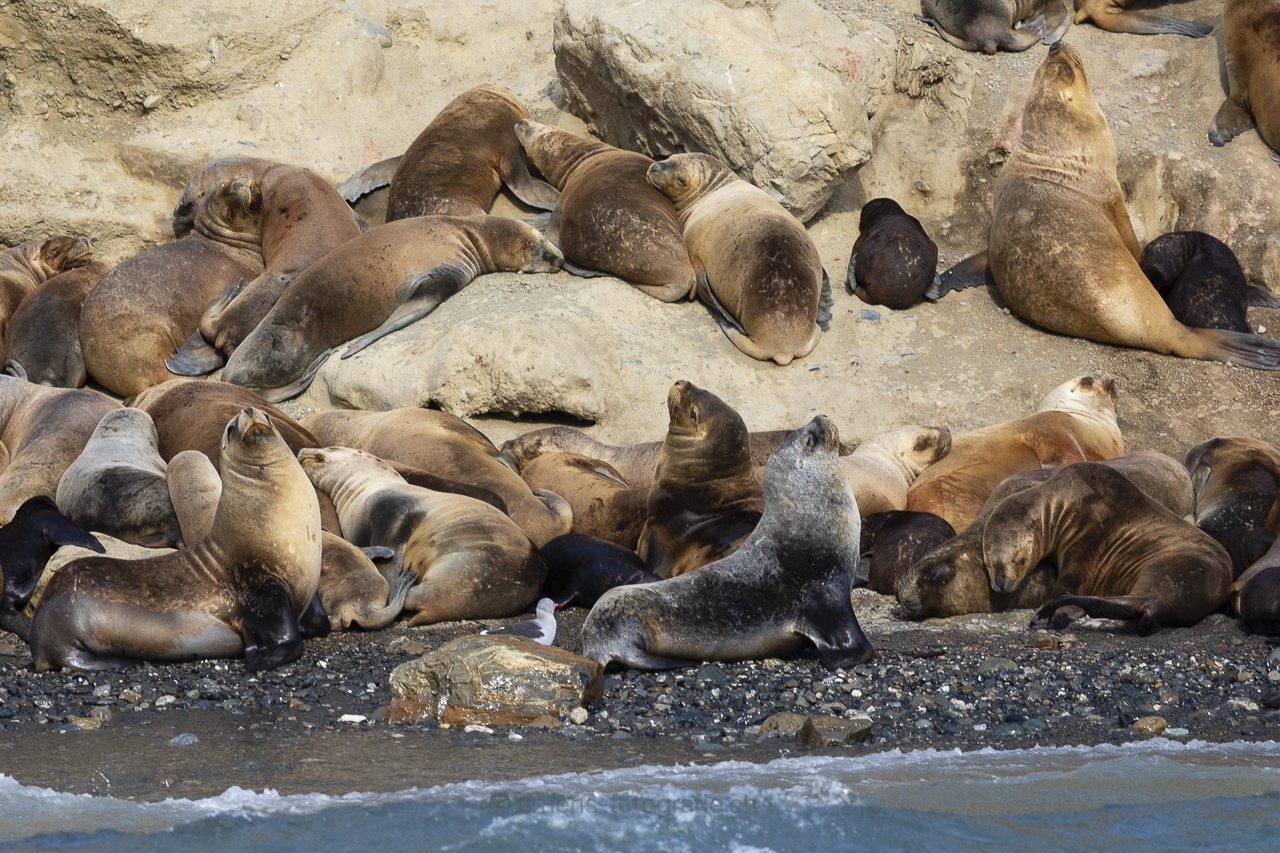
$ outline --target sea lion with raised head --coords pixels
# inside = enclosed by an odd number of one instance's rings
[[[735,553],[700,570],[659,582],[611,589],[594,605],[582,627],[583,655],[608,668],[669,669],[712,660],[730,661],[786,656],[811,643],[826,669],[850,668],[871,658],[874,651],[861,630],[851,604],[851,590],[858,559],[860,518],[853,493],[837,466],[838,430],[833,422],[820,415],[790,436],[769,459],[764,475],[765,512],[755,530]]]
[[[78,388],[85,385],[87,378],[79,332],[82,305],[89,291],[110,268],[109,264],[95,259],[85,265],[56,274],[24,298],[13,315],[4,343],[6,357],[4,372],[33,383],[65,388]]]
[[[1224,38],[1228,91],[1227,97],[1213,118],[1208,135],[1210,142],[1219,147],[1256,125],[1261,138],[1272,150],[1273,160],[1280,158],[1280,124],[1280,0],[1226,0],[1224,8]]]

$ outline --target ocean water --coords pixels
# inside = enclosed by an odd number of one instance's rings
[[[214,798],[149,803],[55,792],[0,777],[0,850],[206,851],[210,850],[309,851],[456,850],[513,853],[518,850],[756,851],[1036,851],[1280,851],[1280,745],[1274,743],[1184,744],[1159,739],[1125,745],[1015,750],[889,752],[855,757],[803,756],[756,764],[735,761],[542,776],[494,784],[472,782],[390,794],[294,795],[231,789]]]

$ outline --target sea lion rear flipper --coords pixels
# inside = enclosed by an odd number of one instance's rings
[[[387,319],[377,328],[351,342],[340,359],[346,359],[388,334],[408,326],[429,314],[447,298],[466,286],[472,279],[472,275],[462,268],[449,264],[441,264],[431,269],[409,277],[397,289],[396,297],[399,304]]]
[[[1126,10],[1108,6],[1108,13],[1100,20],[1096,18],[1092,19],[1099,28],[1112,32],[1147,35],[1158,34],[1173,34],[1196,38],[1206,37],[1212,30],[1212,26],[1145,11]]]
[[[335,350],[331,349],[321,353],[303,373],[300,378],[289,384],[275,388],[255,388],[251,389],[273,404],[283,402],[299,395],[309,387],[319,370]]]
[[[1060,41],[1070,26],[1071,18],[1065,3],[1061,0],[1057,0],[1056,4],[1050,1],[1054,8],[1047,8],[1045,16],[1045,22],[1046,31],[1042,38],[1042,42],[1046,45],[1051,45]]]
[[[562,269],[567,272],[577,277],[589,278],[609,276],[613,274],[581,266],[573,262],[566,258],[562,263]]]
[[[1023,21],[1017,30],[1011,30],[996,37],[995,42],[999,47],[1009,52],[1018,52],[1025,51],[1041,41],[1046,31],[1045,17],[1041,15],[1033,19]],[[994,52],[988,50],[984,48],[984,52]]]
[[[176,352],[164,361],[165,367],[171,372],[180,376],[202,376],[212,372],[225,364],[225,360],[221,353],[207,342],[198,327]]]
[[[1228,362],[1255,369],[1268,370],[1280,370],[1280,341],[1265,336],[1215,329],[1187,328],[1191,334],[1187,337],[1203,347],[1195,352],[1174,353],[1187,357]]]
[[[359,549],[372,561],[385,560],[391,560],[395,555],[394,549],[384,546],[368,546]]]
[[[846,292],[853,295],[857,287],[856,276],[856,254],[852,254],[850,258],[846,276]]]
[[[24,381],[29,381],[27,373],[25,369],[20,363],[13,359],[8,359],[5,363],[4,373],[10,375],[14,376]]]
[[[958,263],[943,273],[935,280],[935,284],[925,293],[925,298],[930,301],[937,301],[949,292],[956,291],[991,283],[988,256],[988,251],[984,250]]]
[[[823,267],[821,290],[816,321],[817,325],[823,332],[827,332],[832,318],[832,310],[834,306],[834,300],[829,276]]]
[[[939,37],[945,41],[963,50],[970,51],[980,51],[983,49],[975,42],[963,39],[948,32],[934,19],[917,15],[913,16],[919,21],[933,28]]]
[[[1149,630],[1155,627],[1153,623],[1153,611],[1158,605],[1158,601],[1150,598],[1135,596],[1114,596],[1108,597],[1075,595],[1068,594],[1059,597],[1039,609],[1034,616],[1030,625],[1031,629],[1041,629],[1049,626],[1054,613],[1062,608],[1070,606],[1078,607],[1091,617],[1124,620],[1138,619],[1142,629]]]
[[[1252,285],[1246,286],[1246,293],[1247,305],[1253,307],[1280,307],[1280,295],[1260,286]]]
[[[337,189],[338,193],[349,203],[354,203],[364,196],[378,189],[388,186],[402,158],[401,156],[395,156],[370,165],[346,180]]]
[[[534,178],[529,172],[523,148],[516,146],[504,162],[505,167],[501,171],[504,182],[521,201],[531,206],[547,210],[555,210],[558,205],[560,193],[554,186],[542,180]]]
[[[253,588],[244,590],[240,611],[241,633],[244,643],[244,655],[247,671],[254,672],[273,669],[293,661],[302,655],[304,647],[298,624],[293,615],[289,591],[278,578],[268,575]]]
[[[562,219],[562,210],[557,203],[556,207],[546,215],[547,219],[544,228],[540,229],[546,239],[563,252],[564,247],[561,243],[560,236],[560,231]],[[565,257],[565,263],[569,262]]]
[[[1251,113],[1234,97],[1228,97],[1223,103],[1212,120],[1208,134],[1209,141],[1216,147],[1221,147],[1229,141],[1242,133],[1255,127],[1255,122]]]
[[[714,295],[705,272],[699,270],[697,292],[727,335],[731,329],[741,335],[746,336],[745,330],[741,325],[724,307]]]
[[[300,636],[304,639],[309,639],[327,636],[332,629],[331,622],[317,593],[296,620]]]

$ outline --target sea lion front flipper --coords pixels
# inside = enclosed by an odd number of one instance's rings
[[[317,593],[296,620],[300,636],[304,639],[309,639],[327,636],[332,630],[331,622]]]
[[[32,620],[20,609],[13,612],[0,612],[0,628],[14,634],[30,645]]]
[[[603,277],[613,275],[609,273],[581,266],[573,262],[566,258],[562,263],[562,269],[567,272],[577,277],[589,278],[596,277]]]
[[[432,312],[447,298],[458,292],[472,280],[472,275],[462,268],[446,263],[410,277],[397,288],[396,299],[399,304],[387,319],[376,329],[352,341],[340,359],[346,359],[388,334],[408,326]]]
[[[180,376],[202,376],[212,372],[225,364],[222,354],[207,341],[198,327],[178,350],[163,363],[170,372]]]
[[[1248,306],[1255,307],[1280,307],[1280,295],[1260,286],[1252,285],[1246,286],[1246,301]]]
[[[254,672],[274,669],[300,658],[304,649],[303,639],[292,611],[290,592],[278,578],[267,574],[254,586],[243,591],[240,607],[241,636],[244,642],[244,657],[247,671]]]
[[[378,189],[388,186],[402,158],[401,156],[395,156],[372,164],[344,181],[337,189],[338,193],[349,203],[354,203],[364,196]]]
[[[925,298],[930,301],[937,301],[948,293],[991,283],[987,249],[958,263],[937,277],[934,285],[925,294]]]
[[[827,332],[832,318],[832,310],[834,306],[834,300],[829,275],[823,267],[821,289],[816,322],[822,332]]]
[[[389,547],[383,546],[366,546],[359,549],[372,561],[387,560],[392,559],[395,555],[395,551]]]
[[[24,381],[29,381],[27,373],[25,369],[20,363],[13,359],[8,359],[5,363],[4,373],[8,375],[14,376]]]
[[[1229,141],[1242,133],[1255,127],[1254,116],[1236,99],[1233,88],[1233,94],[1225,100],[1213,118],[1208,134],[1209,141],[1216,147],[1221,147]]]
[[[853,295],[857,289],[856,274],[856,254],[852,254],[850,258],[846,276],[846,292]]]
[[[1070,26],[1071,18],[1064,0],[1050,0],[1049,6],[1056,8],[1047,8],[1045,16],[1046,24],[1046,31],[1042,38],[1042,42],[1046,45],[1051,45],[1061,40]]]
[[[279,403],[293,398],[304,392],[312,382],[320,369],[335,350],[331,349],[320,354],[300,377],[292,383],[275,388],[250,388],[271,403]]]
[[[555,187],[545,181],[533,177],[528,169],[523,148],[517,145],[504,161],[500,170],[504,182],[521,201],[528,205],[545,210],[555,210],[558,205],[560,193]]]
[[[1044,15],[1040,15],[1030,20],[1024,20],[1019,28],[997,36],[994,44],[1008,52],[1022,52],[1036,45],[1045,36],[1046,26]],[[984,44],[984,52],[991,53],[992,51],[986,49]]]
[[[698,281],[697,292],[727,335],[731,329],[743,336],[747,336],[745,330],[738,321],[719,301],[715,296],[709,283],[705,270],[698,272]]]
[[[1149,631],[1156,626],[1154,621],[1159,603],[1156,599],[1138,596],[1088,596],[1068,594],[1059,597],[1040,608],[1034,616],[1030,625],[1031,629],[1041,629],[1049,626],[1054,613],[1062,608],[1070,606],[1079,607],[1087,615],[1094,618],[1104,618],[1122,620],[1139,620],[1139,627],[1144,631]]]
[[[871,556],[869,553],[861,555],[858,565],[855,571],[852,586],[857,587],[865,586],[870,582],[871,568]]]
[[[838,606],[824,608],[816,613],[804,615],[792,628],[795,633],[805,637],[816,647],[822,665],[828,670],[849,669],[874,657],[874,651],[861,630],[851,606],[846,604],[843,609]],[[815,615],[827,624],[819,625]]]
[[[532,493],[546,509],[550,519],[560,528],[562,533],[567,533],[571,531],[573,519],[572,506],[563,496],[546,489],[533,489]]]
[[[560,233],[562,218],[562,210],[558,204],[556,207],[546,215],[548,217],[545,225],[541,230],[544,237],[563,253],[564,248],[560,239]],[[568,258],[565,258],[565,263],[568,263]]]
[[[226,310],[245,289],[247,284],[246,279],[242,277],[225,288],[209,303],[202,315],[198,327],[201,333],[209,340],[216,340],[216,331],[218,322],[221,316]]]

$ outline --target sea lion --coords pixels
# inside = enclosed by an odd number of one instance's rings
[[[575,532],[557,537],[542,547],[540,553],[547,567],[547,579],[542,592],[559,607],[577,606],[591,608],[605,592],[619,586],[656,582],[663,579],[646,569],[644,563],[635,552],[610,541]]]
[[[639,536],[638,553],[650,571],[664,578],[680,575],[732,554],[753,530],[765,509],[760,475],[753,463],[749,451],[746,426],[739,414],[712,393],[681,379],[668,392],[669,426],[655,468],[647,503],[647,516]]]
[[[337,246],[361,233],[344,200],[325,179],[308,169],[264,160],[244,163],[251,158],[234,158],[257,183],[262,195],[261,254],[266,267],[255,279],[234,281],[208,305],[200,319],[198,328],[165,364],[174,374],[199,375],[215,370],[254,329],[297,275]]]
[[[110,264],[95,260],[82,266],[56,274],[24,298],[13,315],[4,343],[6,358],[4,372],[37,384],[66,388],[84,387],[87,379],[79,333],[82,305],[89,291],[110,268]]]
[[[1276,539],[1262,557],[1257,560],[1231,584],[1228,590],[1228,601],[1230,612],[1239,618],[1243,625],[1252,632],[1275,637],[1280,635],[1280,539]]]
[[[22,612],[32,594],[48,560],[63,545],[75,545],[102,553],[104,548],[91,534],[69,521],[48,496],[38,495],[27,500],[19,507],[11,521],[0,527],[0,576],[3,582],[3,590],[0,594],[0,628],[10,631],[25,639],[30,636],[30,620]]]
[[[20,505],[30,498],[39,495],[54,496],[60,478],[81,453],[101,418],[110,411],[120,408],[120,404],[106,395],[90,389],[57,389],[31,383],[6,375],[0,375],[0,465],[0,524],[8,523]]]
[[[1112,32],[1138,34],[1175,34],[1201,39],[1212,31],[1212,25],[1202,24],[1145,11],[1126,9],[1133,0],[1077,0],[1074,23],[1078,25],[1090,20],[1101,29]]]
[[[92,250],[89,243],[81,238],[59,236],[25,242],[0,254],[0,362],[5,361],[8,333],[12,318],[23,300],[41,285],[64,271],[84,266],[92,260]]]
[[[163,363],[197,328],[203,309],[228,285],[240,279],[253,279],[263,271],[261,251],[262,199],[258,184],[239,178],[203,197],[196,209],[193,231],[178,241],[149,248],[117,265],[100,279],[86,297],[81,315],[80,336],[86,368],[92,377],[115,393],[130,397],[153,385],[175,377]]]
[[[1058,568],[1053,599],[1036,612],[1032,627],[1046,626],[1059,609],[1072,605],[1095,617],[1137,620],[1138,628],[1146,634],[1163,625],[1191,626],[1226,602],[1232,578],[1231,561],[1225,550],[1213,538],[1154,500],[1122,473],[1100,463],[1080,463],[1061,469],[1045,481],[1006,498],[989,516],[983,532],[983,552],[993,591],[1011,593],[1030,570],[1046,559]]]
[[[546,578],[546,567],[533,544],[511,519],[488,505],[467,497],[436,492],[408,485],[385,462],[370,453],[345,447],[303,450],[298,458],[313,483],[334,500],[342,525],[343,538],[358,546],[381,546],[393,549],[396,563],[417,572],[421,578],[404,601],[404,609],[415,611],[410,626],[462,619],[495,618],[519,614],[535,602]]]
[[[195,230],[198,209],[211,193],[224,189],[237,180],[249,181],[260,185],[265,174],[275,163],[266,159],[235,155],[207,161],[189,178],[172,212],[172,227],[176,238],[180,240]]]
[[[402,155],[390,180],[386,222],[428,215],[470,216],[487,213],[503,184],[509,187],[521,201],[538,208],[553,209],[558,195],[555,189],[529,175],[524,150],[513,129],[517,122],[530,117],[528,109],[509,90],[487,83],[466,91],[443,108]]]
[[[1025,51],[1042,39],[1049,45],[1061,38],[1069,25],[1069,17],[1063,0],[922,0],[921,5],[924,16],[918,18],[924,23],[931,25],[945,41],[964,50],[994,54],[1000,49],[1013,52]],[[1019,23],[1023,25],[1015,31],[1014,25]]]
[[[631,550],[635,549],[646,520],[649,492],[631,488],[614,468],[605,462],[574,453],[554,452],[539,456],[522,470],[521,477],[532,489],[552,492],[564,498],[572,509],[573,532],[603,539]]]
[[[905,510],[909,489],[923,471],[943,458],[950,452],[952,438],[947,427],[906,426],[871,438],[863,442],[849,455],[840,457],[839,464],[853,490],[863,516],[894,510]]]
[[[882,305],[895,310],[905,310],[921,302],[930,288],[936,289],[937,246],[925,232],[918,219],[909,215],[893,199],[877,198],[866,203],[860,211],[859,234],[853,246],[846,279],[846,289],[866,304]]]
[[[199,450],[186,450],[174,455],[166,465],[166,479],[172,504],[185,542],[196,542],[206,537],[211,531],[222,490],[221,478],[209,457]]]
[[[593,607],[582,627],[583,655],[609,668],[668,669],[711,660],[738,660],[787,655],[812,642],[825,668],[850,668],[871,658],[874,652],[862,632],[853,611],[850,594],[858,557],[860,519],[854,496],[837,463],[838,431],[832,420],[820,415],[786,440],[770,458],[764,474],[765,511],[755,530],[733,555],[690,573],[659,582],[611,589]]]
[[[1177,320],[1187,326],[1220,329],[1249,334],[1255,333],[1246,316],[1248,306],[1280,307],[1280,297],[1261,287],[1248,284],[1241,266],[1231,249],[1216,238],[1201,231],[1171,232],[1156,238],[1143,249],[1140,261],[1142,271],[1161,295]]]
[[[264,412],[249,407],[228,422],[221,446],[223,492],[209,536],[175,553],[144,560],[79,559],[67,565],[50,580],[32,622],[31,644],[35,669],[103,669],[141,661],[178,661],[243,655],[250,671],[274,668],[296,659],[304,649],[298,621],[316,598],[321,565],[320,513],[314,489],[291,451]]]
[[[896,595],[899,575],[908,570],[921,558],[939,546],[955,537],[955,530],[944,519],[931,513],[892,510],[863,515],[861,524],[860,565],[855,583],[882,594]]]
[[[1008,476],[996,486],[973,521],[953,539],[940,545],[912,564],[897,567],[895,593],[908,619],[918,619],[1042,606],[1051,598],[1057,575],[1056,566],[1041,561],[1012,592],[993,591],[983,557],[983,536],[988,519],[1005,498],[1046,481],[1057,469],[1034,469]],[[1131,454],[1098,462],[1121,473],[1153,499],[1179,517],[1187,517],[1192,511],[1193,504],[1191,480],[1184,467],[1172,458],[1154,451],[1139,451]]]
[[[147,413],[135,408],[122,408],[108,412],[97,425],[81,453],[59,479],[55,499],[59,508],[76,526],[107,534],[122,541],[152,547],[180,547],[183,541],[179,522],[169,494],[165,461],[157,451],[158,437],[154,423]]]
[[[802,224],[764,191],[739,178],[722,162],[707,154],[676,154],[651,166],[646,176],[650,184],[669,197],[677,210],[683,236],[698,279],[698,295],[711,309],[729,340],[750,357],[785,365],[812,352],[830,319],[831,293],[818,251]]]
[[[1268,528],[1272,534],[1280,533],[1280,529],[1274,529],[1276,500],[1280,492],[1280,450],[1267,442],[1247,437],[1218,437],[1198,444],[1189,450],[1184,463],[1191,476],[1195,492],[1195,524],[1212,535],[1234,528]]]
[[[1097,371],[1067,381],[1046,395],[1034,415],[976,430],[953,438],[949,455],[922,471],[907,493],[906,510],[932,512],[943,517],[957,530],[967,528],[997,484],[1014,473],[1082,461],[1097,461],[1122,455],[1125,449],[1116,418],[1117,384],[1109,374]]]
[[[608,273],[628,281],[638,289],[667,303],[694,297],[698,284],[672,200],[649,184],[646,174],[655,161],[644,155],[580,137],[555,127],[525,119],[515,125],[515,132],[535,166],[560,190],[559,200],[544,234],[564,252],[567,271],[579,274]]]
[[[318,592],[320,602],[329,618],[332,630],[380,630],[390,625],[404,609],[406,598],[420,577],[417,572],[396,566],[390,581],[380,571],[367,552],[374,549],[361,549],[332,532],[322,531],[322,564]],[[392,552],[388,549],[380,549],[386,551],[389,559]]]
[[[263,320],[229,357],[221,380],[253,389],[270,402],[284,401],[305,391],[334,346],[350,342],[341,358],[347,358],[379,339],[422,318],[480,274],[494,271],[549,272],[560,268],[562,254],[529,224],[507,217],[481,215],[472,217],[430,216],[390,222],[344,243],[307,269],[291,283]]]
[[[1228,89],[1227,97],[1213,118],[1208,135],[1210,142],[1219,147],[1256,125],[1261,138],[1273,151],[1272,157],[1280,160],[1280,126],[1280,0],[1226,0],[1224,11],[1224,39]]]

